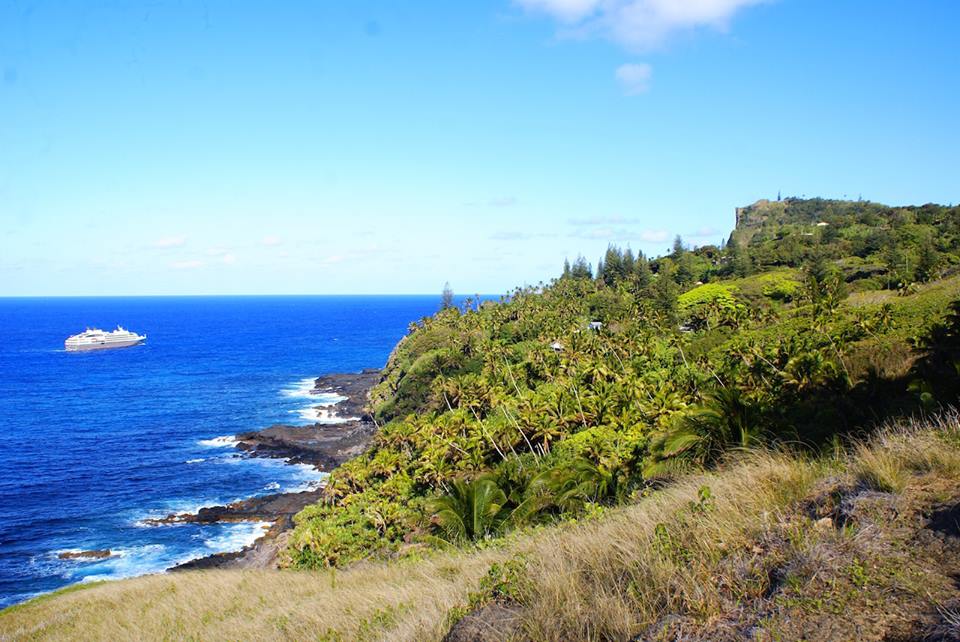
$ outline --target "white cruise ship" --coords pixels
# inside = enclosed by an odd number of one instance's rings
[[[138,344],[145,340],[147,336],[137,334],[118,326],[116,330],[108,332],[98,329],[88,329],[82,333],[71,336],[65,340],[65,347],[67,351],[78,351],[126,347]]]

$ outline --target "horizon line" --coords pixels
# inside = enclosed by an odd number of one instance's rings
[[[244,297],[429,297],[442,298],[442,293],[261,293],[221,294],[204,293],[200,294],[94,294],[8,295],[0,294],[0,299],[56,299],[79,298],[185,298]],[[467,295],[454,293],[454,298],[486,297],[503,296],[503,294],[477,293]]]

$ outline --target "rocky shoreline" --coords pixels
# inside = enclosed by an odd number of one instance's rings
[[[275,425],[265,429],[236,435],[237,446],[246,456],[280,458],[292,463],[307,464],[327,473],[347,460],[365,452],[377,429],[367,410],[369,391],[379,380],[379,370],[365,370],[359,373],[329,374],[316,379],[312,394],[335,393],[345,398],[329,407],[329,412],[321,422],[306,426]],[[307,491],[273,494],[241,500],[227,505],[202,508],[196,513],[173,514],[150,521],[156,525],[191,523],[270,522],[270,529],[253,544],[237,552],[215,554],[186,562],[170,569],[174,571],[214,568],[266,568],[274,566],[292,527],[294,515],[305,507],[320,500],[323,487]]]

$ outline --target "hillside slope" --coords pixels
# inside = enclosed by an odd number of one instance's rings
[[[960,208],[931,205],[893,208],[870,203],[788,199],[741,210],[732,244],[689,249],[678,239],[671,254],[653,259],[611,246],[595,269],[581,257],[551,283],[517,290],[497,303],[468,302],[419,321],[396,347],[371,397],[371,414],[379,425],[371,450],[334,470],[321,502],[302,510],[283,556],[288,571],[157,576],[78,590],[35,601],[0,614],[0,629],[10,637],[143,637],[379,639],[679,639],[949,639],[958,632],[960,441],[955,412],[933,423],[885,432],[863,447],[878,425],[934,415],[960,398]]]
[[[287,551],[287,564],[301,568],[339,566],[374,555],[394,555],[438,537],[458,544],[500,536],[516,527],[574,518],[599,506],[615,505],[679,471],[710,464],[730,448],[789,443],[816,450],[847,434],[862,434],[881,421],[954,402],[960,389],[954,363],[960,360],[960,314],[951,306],[960,296],[960,278],[949,271],[958,263],[960,209],[947,207],[891,208],[868,203],[790,200],[775,207],[780,214],[740,223],[763,232],[745,244],[689,250],[679,241],[671,254],[651,260],[611,246],[595,272],[581,259],[550,284],[515,291],[501,302],[447,309],[416,324],[394,352],[372,397],[373,412],[381,427],[369,452],[334,471],[324,502],[303,510]],[[862,233],[868,222],[885,224],[884,252],[912,258],[910,270],[863,267],[877,258]],[[830,219],[823,231],[809,237],[798,220]]]
[[[585,639],[794,640],[951,640],[960,635],[960,423],[955,412],[932,422],[900,425],[830,458],[803,459],[773,452],[756,452],[735,457],[714,472],[692,475],[659,492],[577,522],[530,529],[482,549],[430,553],[424,559],[360,564],[343,571],[203,571],[145,577],[69,590],[0,613],[1,639],[226,639],[417,640]]]

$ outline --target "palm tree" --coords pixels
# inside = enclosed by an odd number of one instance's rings
[[[560,465],[543,472],[531,481],[527,499],[531,501],[538,497],[538,504],[540,510],[553,505],[562,513],[580,512],[587,503],[599,503],[615,499],[620,495],[622,488],[621,482],[622,472],[619,468],[608,468],[597,464],[587,458],[579,457],[568,464]]]
[[[507,516],[504,509],[508,498],[490,475],[484,475],[470,481],[460,478],[452,481],[450,494],[433,499],[428,502],[427,509],[431,516],[431,522],[441,538],[454,543],[474,541],[496,534],[501,531]]]
[[[737,388],[729,387],[717,389],[707,396],[703,405],[679,416],[671,428],[654,439],[650,446],[651,457],[643,472],[646,478],[659,476],[687,463],[693,462],[703,464],[712,462],[729,448],[747,448],[758,444],[762,433],[761,410],[757,405],[748,401]]]

